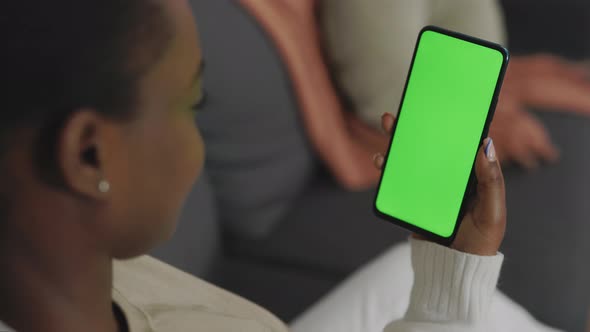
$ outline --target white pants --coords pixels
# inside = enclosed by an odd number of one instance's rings
[[[354,274],[292,323],[290,328],[294,332],[380,332],[391,321],[402,319],[408,305],[413,279],[410,257],[410,247],[407,243],[393,248]],[[536,321],[528,312],[504,295],[498,292],[492,305],[490,315],[490,331],[555,331]]]

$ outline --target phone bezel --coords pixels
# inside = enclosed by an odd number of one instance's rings
[[[489,127],[493,118],[501,89],[508,65],[510,57],[509,51],[501,45],[474,37],[435,26],[430,25],[423,28],[419,33],[404,88],[401,100],[398,109],[398,119],[401,114],[406,92],[414,66],[416,56],[422,36],[426,32],[431,31],[493,49],[501,53],[503,57],[503,63],[488,112],[486,120],[480,139],[481,143],[488,135]],[[474,192],[476,185],[476,180],[474,167],[478,149],[473,158],[473,162],[470,177],[463,195],[463,198],[457,219],[452,234],[448,237],[444,237],[379,211],[376,204],[379,191],[381,187],[384,172],[387,166],[387,162],[397,127],[397,120],[394,126],[385,157],[385,161],[373,203],[373,210],[376,215],[382,219],[420,235],[424,236],[430,240],[445,245],[451,244],[457,234],[468,203]]]

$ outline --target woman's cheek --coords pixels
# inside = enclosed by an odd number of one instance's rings
[[[187,191],[186,189],[187,194],[193,184],[201,174],[204,166],[205,156],[205,148],[203,140],[199,130],[195,127],[194,122],[185,123],[184,121],[183,129],[177,133],[183,133],[180,138],[179,146],[175,148],[179,154],[179,174],[183,174],[182,183],[186,185]]]

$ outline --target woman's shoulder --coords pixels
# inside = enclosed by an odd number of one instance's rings
[[[219,327],[235,327],[245,331],[263,331],[284,332],[288,330],[281,321],[264,309],[238,296],[182,271],[149,256],[143,256],[135,259],[123,261],[115,261],[113,271],[114,297],[128,304],[131,310],[135,310],[143,315],[145,320],[161,326],[165,321],[166,331],[182,330],[182,326]],[[119,305],[124,307],[125,303]]]

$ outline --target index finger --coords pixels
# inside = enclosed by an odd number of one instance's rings
[[[394,125],[395,123],[395,117],[390,113],[387,112],[382,115],[382,127],[385,132],[390,135],[392,134]]]

